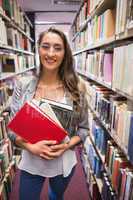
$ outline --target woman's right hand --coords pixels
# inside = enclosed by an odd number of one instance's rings
[[[54,159],[53,155],[52,157],[52,152],[51,145],[55,145],[56,143],[56,141],[44,140],[42,141],[40,141],[34,144],[29,144],[27,150],[28,150],[33,154],[40,157],[45,159],[50,160]]]

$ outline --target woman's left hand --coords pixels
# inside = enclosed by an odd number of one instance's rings
[[[69,144],[65,143],[60,143],[62,144],[52,145],[51,147],[52,153],[51,151],[52,156],[56,158],[57,157],[61,156],[65,151],[69,149]]]

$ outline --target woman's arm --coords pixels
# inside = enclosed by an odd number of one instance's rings
[[[25,149],[29,151],[30,152],[35,155],[40,156],[46,159],[53,159],[53,158],[50,153],[51,151],[51,150],[50,146],[56,143],[55,141],[42,141],[35,144],[33,144],[29,143],[22,138],[18,136],[13,132],[9,130],[8,132],[8,136],[14,145],[15,145],[23,149]],[[18,112],[22,105],[21,104],[24,91],[27,87],[25,86],[27,85],[23,86],[23,81],[19,80],[18,79],[15,83],[15,85],[14,89],[10,106],[11,112],[11,118],[13,118],[16,113],[17,112]],[[22,88],[26,87],[25,88],[25,89]]]
[[[33,154],[40,157],[44,158],[48,160],[50,160],[54,158],[52,154],[50,153],[52,152],[51,145],[57,144],[56,143],[56,141],[49,141],[51,140],[47,141],[49,140],[40,141],[34,144],[32,144],[26,141],[22,138],[20,136],[16,136],[16,140],[15,141],[16,145],[23,149],[26,149],[27,150]]]
[[[69,142],[65,143],[57,144],[56,146],[56,144],[52,146],[51,147],[52,150],[51,155],[54,157],[58,157],[62,155],[65,151],[69,149],[73,149],[77,144],[81,142],[81,138],[78,136],[73,136],[70,140]]]

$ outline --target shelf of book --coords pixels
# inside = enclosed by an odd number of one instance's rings
[[[114,6],[115,2],[115,0],[110,1],[108,0],[101,0],[97,1],[97,3],[93,9],[91,10],[90,11],[90,15],[92,19],[95,15],[98,15],[103,12],[105,12],[103,11],[107,9],[105,8],[112,8]]]
[[[86,18],[86,21],[81,24],[79,28],[80,29],[73,37],[71,41],[73,42],[80,33],[84,30],[87,25],[87,24],[90,19],[90,18],[89,16],[87,20]]]
[[[94,173],[93,176],[97,184],[100,194],[101,194],[102,190],[103,184],[102,180],[99,178],[98,179]],[[93,171],[93,169],[89,160],[89,159],[88,157],[88,161],[91,171]]]
[[[3,13],[0,11],[0,16],[9,23],[9,25],[17,30],[26,37],[32,42],[34,42],[34,40],[28,35],[24,32],[24,28],[23,28],[13,20],[11,19]]]
[[[28,35],[19,27],[16,25],[12,23],[11,24],[12,26],[25,36],[32,42],[34,42],[34,40]]]
[[[111,179],[111,174],[107,166],[106,167],[105,159],[105,155],[102,155],[100,151],[95,144],[93,135],[91,134],[89,135],[90,141],[91,141],[94,148],[98,156],[102,162],[103,167],[108,176],[110,181],[111,181],[111,186],[113,189],[113,187]]]
[[[128,29],[130,30],[126,29],[125,32],[120,34],[116,35],[116,41],[120,41],[121,40],[122,41],[126,39],[131,38],[133,37],[133,29]]]
[[[15,173],[16,162],[19,162],[17,158],[14,159],[14,148],[9,139],[8,140],[7,126],[9,119],[9,105],[11,97],[14,87],[15,79],[22,75],[29,74],[31,75],[33,69],[35,69],[34,64],[35,66],[34,59],[34,53],[32,53],[34,40],[30,37],[34,31],[34,27],[29,20],[18,4],[17,0],[12,1],[8,0],[5,2],[1,1],[0,6],[0,98],[0,156],[0,180],[1,178],[0,187],[0,199],[9,199],[9,194],[12,188],[13,176]],[[20,160],[20,155],[19,158]],[[13,163],[14,160],[14,165]]]
[[[72,42],[74,41],[79,34],[80,33],[87,27],[89,21],[90,21],[95,17],[93,16],[101,14],[104,10],[105,10],[107,6],[110,7],[114,7],[115,1],[113,0],[114,1],[104,0],[100,0],[96,2],[95,6],[91,9],[89,5],[88,5],[87,4],[88,8],[86,8],[91,10],[88,10],[88,16],[86,16],[86,20],[82,22],[82,23],[79,27],[79,31],[76,33],[75,34],[72,38]],[[79,13],[81,9],[77,12]],[[76,18],[75,19],[73,23],[75,22]],[[82,3],[82,5],[81,8],[83,5]],[[88,3],[89,4],[89,0]]]
[[[125,149],[122,145],[119,139],[116,135],[112,134],[108,127],[109,126],[105,126],[107,125],[102,121],[101,121],[100,117],[99,117],[97,112],[96,111],[95,112],[93,108],[89,107],[91,111],[96,118],[99,122],[103,128],[104,130],[105,128],[105,130],[110,136],[119,148],[120,150],[121,148],[121,150],[124,154],[129,162],[131,162],[128,155],[127,156],[127,151]]]
[[[0,48],[2,51],[2,49],[6,50],[10,50],[11,53],[11,51],[25,54],[30,55],[34,55],[34,53],[27,51],[26,51],[22,49],[14,48],[14,47],[2,44],[0,44]]]
[[[132,10],[133,0],[123,0],[111,1],[107,0],[93,1],[89,0],[86,4],[90,6],[89,14],[85,20],[81,22],[78,30],[80,32],[75,32],[72,38],[74,55],[76,58],[77,72],[84,77],[84,79],[90,82],[93,89],[92,91],[89,90],[92,95],[92,102],[94,99],[96,110],[94,109],[94,103],[91,102],[93,106],[90,109],[99,125],[106,132],[109,137],[109,142],[115,142],[109,145],[108,149],[112,145],[112,149],[119,153],[116,157],[114,166],[116,167],[116,162],[128,162],[132,170],[133,162],[130,154],[131,152],[129,135],[132,136],[132,111],[131,106],[133,103],[132,82],[133,78],[129,75],[132,74],[132,61],[130,53],[132,50],[133,37],[133,14]],[[126,197],[129,196],[126,191],[124,194],[123,183],[124,179],[122,175],[122,183],[121,188],[118,192],[118,186],[116,182],[116,177],[118,177],[118,172],[112,171],[110,164],[106,166],[107,159],[101,154],[101,149],[99,150],[91,134],[90,140],[96,152],[103,164],[105,170],[112,184],[113,188],[119,196],[122,199],[126,193]],[[106,110],[104,115],[101,114],[103,105],[106,101],[106,106],[109,105],[112,109],[116,106],[117,111],[116,112],[125,113],[126,117],[128,116],[129,124],[128,131],[124,129],[124,125],[117,127],[113,127],[113,123],[117,126],[116,122],[109,121],[105,125],[106,117]],[[127,165],[121,165],[120,175],[125,173]],[[118,105],[118,101],[123,101],[120,108]],[[115,111],[111,109],[111,113],[108,113],[112,120],[111,114]],[[116,100],[115,96],[119,97],[124,100]],[[112,71],[112,77],[107,75],[107,71],[111,74]],[[103,55],[107,58],[108,56],[108,61],[103,59]],[[78,19],[77,21],[77,25],[75,20],[75,26],[79,25]],[[100,88],[103,88],[104,92],[100,92]],[[113,156],[109,154],[109,161]],[[128,110],[124,109],[124,105],[127,106]],[[95,102],[95,98],[99,98],[100,99]],[[125,123],[124,118],[120,121]],[[106,199],[109,197],[107,196],[102,199]],[[87,14],[82,11],[81,10],[82,14]],[[92,171],[96,170],[91,167]],[[110,32],[111,32],[111,36],[109,37]],[[86,0],[85,2],[83,6],[85,6]],[[98,109],[101,111],[98,113]],[[110,68],[106,66],[111,66]]]
[[[14,158],[13,157],[12,161],[11,161],[9,166],[6,171],[4,176],[1,181],[0,186],[0,198],[5,199],[9,199],[10,194],[12,187],[13,179],[15,175],[16,169],[16,163]]]
[[[94,140],[94,138],[91,132],[89,135],[90,140],[92,143],[95,150],[97,154],[101,160],[104,167],[105,169],[105,155],[102,155],[99,150],[96,146]]]
[[[74,25],[76,21],[78,16],[79,16],[79,12],[81,11],[82,7],[84,4],[84,2],[82,1],[78,11],[77,12],[74,18],[71,26],[71,31],[72,29],[72,28]]]
[[[100,192],[102,189],[102,185],[101,180],[100,182],[98,178],[96,183],[96,178],[92,169],[91,168],[90,164],[88,160],[88,156],[86,152],[85,147],[82,152],[81,160],[83,165],[83,167],[85,174],[87,182],[87,184],[89,192],[89,199],[91,200],[96,199],[101,200],[101,197]]]
[[[120,95],[123,96],[131,101],[133,101],[133,96],[131,96],[128,94],[118,89],[112,87],[112,86],[105,82],[100,80],[96,77],[92,75],[91,74],[87,75],[84,73],[78,70],[77,69],[77,73],[85,78],[85,79],[94,81],[94,82],[99,84],[107,88]]]
[[[74,56],[83,52],[95,49],[97,49],[97,48],[109,45],[112,45],[116,40],[115,41],[115,36],[112,37],[107,39],[103,41],[101,40],[102,41],[97,41],[96,44],[92,45],[88,46],[90,47],[83,48],[83,49],[73,53]]]
[[[31,70],[35,69],[35,67],[30,67],[32,68],[29,68],[17,73],[5,73],[1,74],[0,79],[0,81],[11,78],[18,75],[22,74]]]

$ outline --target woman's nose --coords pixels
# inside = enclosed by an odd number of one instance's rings
[[[48,51],[48,55],[51,56],[55,55],[55,51],[53,47],[51,46]]]

